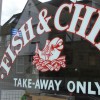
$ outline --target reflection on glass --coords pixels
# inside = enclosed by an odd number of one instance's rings
[[[15,40],[20,39],[20,41],[23,37],[22,32],[18,30],[22,27],[22,26],[28,19],[32,17],[32,28],[36,36],[37,37],[32,40],[22,49],[17,57],[14,62],[11,69],[9,76],[5,77],[5,79],[0,81],[1,95],[2,93],[1,100],[6,100],[5,97],[10,100],[15,100],[15,97],[20,100],[23,96],[29,97],[29,100],[46,100],[48,97],[48,100],[95,100],[93,95],[86,95],[87,93],[87,89],[83,95],[82,91],[77,94],[78,90],[70,93],[66,87],[67,87],[66,83],[70,81],[72,81],[74,85],[69,87],[74,88],[73,87],[77,88],[76,83],[81,82],[80,86],[81,88],[84,82],[85,85],[84,80],[88,85],[88,81],[92,82],[94,83],[88,86],[92,86],[92,89],[97,91],[98,93],[98,88],[95,86],[94,81],[100,81],[99,79],[100,75],[100,52],[91,44],[78,35],[74,34],[64,31],[59,31],[55,29],[54,23],[54,19],[53,19],[58,8],[62,3],[67,3],[65,2],[71,3],[71,1],[59,0],[60,1],[57,0],[45,3],[42,3],[37,0],[28,0],[27,3],[25,2],[24,8],[22,12],[15,13],[14,11],[13,16],[8,19],[7,19],[6,23],[2,25],[0,33],[0,58],[2,59],[3,56],[8,46],[12,44],[12,40],[17,33],[18,35],[17,39]],[[65,60],[66,66],[67,67],[63,68],[62,68],[58,71],[53,71],[47,70],[49,71],[42,73],[44,72],[39,71],[37,66],[39,66],[40,65],[33,65],[34,57],[36,54],[36,45],[38,42],[39,51],[42,51],[45,46],[46,45],[46,47],[44,51],[41,54],[45,51],[47,55],[49,49],[48,44],[50,45],[52,50],[52,48],[58,48],[60,51],[60,46],[62,46],[62,42],[60,45],[53,45],[55,44],[54,42],[51,46],[50,41],[53,41],[52,40],[57,37],[58,37],[63,40],[63,49],[60,54],[59,56],[65,56],[66,62]],[[47,33],[45,32],[41,35],[37,35],[37,26],[40,21],[38,17],[40,12],[45,7],[48,11],[48,15],[46,16],[52,16],[52,20],[48,23],[52,31]],[[69,14],[68,9],[65,8],[62,13],[61,16],[60,21],[62,26],[64,26],[71,21],[74,10]],[[86,4],[92,6],[94,2],[95,8],[98,1],[93,2],[90,0],[87,1],[85,0],[79,3]],[[90,30],[92,25],[93,25],[94,21],[97,17],[97,15],[92,16],[94,17],[89,26],[87,31],[86,32],[87,35]],[[16,47],[11,46],[11,50],[14,51],[19,49],[21,45],[17,45]],[[81,22],[79,22],[76,27],[77,31],[78,30],[81,24]],[[1,68],[0,73],[2,73],[3,72],[5,76],[5,70]],[[84,10],[80,15],[84,16]],[[27,31],[28,27],[28,26],[24,27]],[[45,44],[47,39],[49,43]],[[99,37],[96,41],[100,41]],[[40,61],[43,57],[43,56],[39,59]],[[47,62],[45,62],[45,65],[47,65]],[[95,98],[99,97],[95,95]],[[27,36],[29,38],[30,38],[28,34]],[[59,64],[60,60],[59,62],[55,64]],[[42,70],[41,65],[40,67]]]

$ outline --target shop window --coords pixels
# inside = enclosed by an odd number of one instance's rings
[[[25,99],[28,100],[92,100],[93,98],[96,100],[100,100],[100,98],[97,99],[93,97],[100,97],[100,68],[100,56],[99,49],[97,53],[96,47],[100,40],[100,32],[95,39],[95,35],[97,34],[100,24],[99,20],[96,19],[100,17],[99,14],[99,10],[92,7],[87,3],[92,3],[93,0],[51,0],[51,2],[43,3],[39,2],[39,0],[28,0],[26,6],[24,5],[23,11],[17,12],[15,10],[19,10],[23,3],[17,1],[20,8],[16,9],[12,8],[12,12],[8,11],[4,9],[8,15],[2,18],[6,19],[7,18],[11,12],[13,15],[10,19],[5,20],[8,21],[1,27],[2,31],[1,30],[2,42],[0,36],[0,48],[1,66],[0,65],[1,78],[4,78],[4,80],[1,79],[0,86],[0,100],[23,100],[21,99],[28,96],[25,95],[31,95],[33,99]],[[100,8],[100,0],[94,0],[94,4]],[[11,44],[10,47],[11,52],[9,53],[7,50],[9,44]],[[96,44],[94,46],[91,40],[92,38]],[[18,32],[20,36],[15,36]],[[47,45],[46,40],[50,40]],[[16,53],[17,50],[21,52]],[[96,13],[96,16],[92,16]],[[36,44],[38,43],[38,49]],[[13,5],[12,5],[14,7],[18,7]],[[79,4],[72,3],[74,2]],[[81,5],[78,3],[82,3]],[[6,8],[6,4],[5,6],[4,8]],[[63,7],[62,9],[59,7]],[[57,20],[55,19],[60,18]],[[53,41],[51,40],[56,39]]]
[[[0,35],[0,43],[2,39],[2,38]]]
[[[33,55],[29,55],[29,62],[32,62],[33,60]]]
[[[96,64],[96,57],[94,55],[90,55],[92,56],[89,56],[89,65],[91,66],[95,66]]]
[[[18,59],[16,61],[16,73],[24,73],[24,57],[18,57]]]
[[[71,53],[67,54],[67,64],[70,65],[72,64],[73,60],[73,55],[74,54]]]
[[[28,5],[30,10],[31,4],[30,2]]]
[[[28,11],[28,16],[30,16],[31,15],[31,11]]]
[[[15,17],[11,19],[9,23],[10,25],[16,18]]]
[[[25,73],[30,74],[32,73],[32,65],[31,67],[32,60],[32,56],[30,55],[31,56],[26,56],[24,60],[24,64],[28,67],[25,69]]]
[[[25,65],[29,65],[30,64],[29,60],[29,56],[25,56],[24,59],[24,63]]]
[[[1,93],[1,99],[0,100],[20,100],[20,99],[25,92],[24,90],[2,90]]]
[[[79,55],[79,60],[82,61],[84,60],[84,56],[83,55]]]
[[[5,47],[7,47],[10,43],[11,36],[9,35],[6,36]]]

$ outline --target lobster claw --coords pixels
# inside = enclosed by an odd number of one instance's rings
[[[51,61],[57,59],[60,55],[61,52],[63,48],[63,40],[57,37],[58,38],[55,38],[52,40],[51,41],[47,40],[45,46],[43,50],[39,50],[38,45],[37,43],[36,46],[36,51],[34,52],[38,53],[40,58],[44,60],[50,60]]]
[[[50,49],[49,47],[50,50],[49,50],[52,55],[49,57],[49,61],[50,59],[51,61],[57,59],[59,57],[62,50],[64,46],[63,45],[63,40],[58,37],[56,38],[55,38],[52,40],[51,41],[49,45]]]

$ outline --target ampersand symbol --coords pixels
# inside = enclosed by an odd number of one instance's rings
[[[51,16],[47,17],[47,11],[48,10],[44,9],[40,12],[39,17],[39,19],[40,21],[37,27],[37,32],[38,34],[42,34],[44,32],[50,32],[51,30],[49,26],[48,27],[48,22],[51,18]]]

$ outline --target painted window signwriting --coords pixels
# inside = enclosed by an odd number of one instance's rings
[[[100,27],[98,27],[100,23],[100,14],[99,10],[96,9],[91,7],[79,4],[66,4],[68,3],[61,5],[58,9],[55,15],[54,21],[54,25],[57,30],[62,31],[66,30],[66,32],[70,32],[74,34],[78,35],[89,41],[96,47],[100,50],[100,43],[95,41],[95,40],[97,37],[99,33]],[[36,36],[32,27],[32,18],[31,18],[18,30],[20,30],[22,34],[22,38],[19,38],[19,34],[16,34],[13,38],[11,43],[8,47],[5,53],[1,62],[1,68],[5,69],[5,70],[7,74],[8,75],[10,71],[12,65],[17,56],[23,47],[33,39],[36,37]],[[53,18],[50,15],[48,18],[48,11],[45,9],[44,9],[40,12],[39,17],[40,22],[37,26],[37,34],[41,35],[42,34],[44,33],[42,32],[48,32],[52,31],[48,24],[49,20]],[[60,23],[59,18],[60,20],[61,12],[62,12],[64,8],[68,8],[69,10],[69,15],[71,12],[73,7],[75,7],[75,10],[73,15],[72,20],[68,26],[67,22],[65,26],[61,26]],[[98,16],[93,26],[93,27],[88,34],[86,34],[86,30],[90,21],[92,20],[92,16],[94,13],[98,14]],[[77,30],[75,29],[77,24],[80,19],[82,22],[79,29]],[[84,17],[82,17],[80,16],[80,12],[83,10],[81,9],[85,9],[86,11]],[[14,47],[15,48],[13,52],[11,49],[11,47]],[[2,80],[4,77],[3,73],[1,76]],[[18,46],[19,44],[19,48],[17,49],[16,50],[16,46]],[[42,28],[39,26],[42,25]],[[24,28],[27,26],[27,29]],[[43,14],[44,12],[44,16]],[[29,38],[28,36],[29,34]]]
[[[14,85],[15,87],[26,88],[30,89],[33,88],[36,90],[37,89],[38,91],[38,89],[48,93],[50,91],[51,93],[56,92],[54,93],[59,92],[63,91],[61,92],[65,93],[63,92],[74,93],[80,94],[79,93],[83,94],[94,95],[100,95],[100,83],[98,82],[92,82],[88,81],[90,82],[84,81],[78,81],[66,80],[66,83],[65,80],[55,78],[57,79],[54,80],[49,78],[45,79],[45,78],[36,79],[36,81],[32,81],[32,79],[28,79],[14,78],[13,81],[14,81]],[[92,88],[95,87],[95,89]],[[65,88],[62,88],[63,87]]]
[[[65,56],[62,56],[60,57],[61,52],[63,48],[63,40],[57,37],[55,38],[51,41],[47,40],[46,43],[46,44],[43,50],[41,51],[39,50],[38,45],[37,43],[36,48],[36,52],[35,50],[36,54],[33,58],[34,58],[33,63],[33,65],[36,64],[37,69],[43,72],[45,72],[49,70],[51,71],[55,70],[53,71],[59,71],[60,69],[60,67],[65,68],[66,67],[65,62]]]
[[[65,93],[72,93],[90,95],[96,95],[100,96],[100,83],[99,79],[100,73],[99,75],[99,70],[100,62],[99,64],[100,56],[100,31],[100,10],[86,5],[74,3],[63,3],[58,7],[54,13],[54,16],[52,16],[52,12],[49,10],[44,8],[39,12],[38,17],[39,18],[30,15],[35,12],[31,12],[31,7],[29,7],[30,14],[27,16],[31,16],[19,29],[15,28],[12,29],[12,38],[1,60],[0,66],[1,72],[0,74],[2,81],[10,74],[11,69],[13,69],[13,66],[16,59],[16,68],[19,73],[20,74],[24,74],[24,76],[20,76],[23,78],[17,78],[16,74],[13,78],[13,83],[14,88],[30,89],[39,90],[40,90],[47,93],[58,93],[63,91]],[[33,52],[30,53],[26,52],[26,55],[20,55],[20,53],[26,47],[30,43],[29,47],[33,47],[28,49]],[[64,19],[62,18],[63,14],[64,11],[67,17]],[[32,20],[38,20],[37,24]],[[78,0],[72,0],[71,1],[75,2]],[[38,40],[38,36],[39,38],[41,40]],[[34,76],[36,76],[37,74],[38,78]],[[28,74],[31,72],[31,75]],[[37,41],[33,40],[37,39]],[[75,38],[76,40],[75,42],[74,40]],[[71,41],[67,40],[70,39]],[[50,24],[53,23],[53,25]],[[68,38],[65,37],[68,36]],[[96,16],[95,18],[93,17]]]

